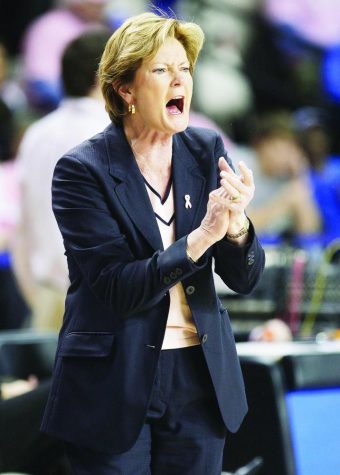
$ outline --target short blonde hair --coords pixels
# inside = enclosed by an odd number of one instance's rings
[[[204,35],[202,30],[196,23],[184,22],[168,17],[164,14],[160,16],[154,13],[144,13],[127,19],[112,35],[107,43],[99,65],[98,75],[107,110],[112,121],[120,124],[126,112],[124,101],[118,93],[118,88],[133,81],[136,72],[144,60],[149,60],[155,55],[167,38],[176,38],[183,46],[186,51],[192,73],[204,40]]]

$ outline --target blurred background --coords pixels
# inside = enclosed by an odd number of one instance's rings
[[[221,133],[235,168],[241,159],[253,170],[256,187],[255,197],[248,211],[266,251],[266,267],[262,281],[250,296],[237,296],[216,279],[219,296],[229,311],[248,388],[248,397],[255,407],[239,436],[233,436],[226,452],[225,470],[235,470],[260,455],[263,461],[250,467],[248,472],[275,475],[340,474],[340,462],[332,455],[340,450],[339,414],[340,381],[340,240],[340,0],[175,0],[147,2],[143,0],[0,0],[0,370],[5,384],[18,379],[25,384],[7,398],[22,404],[22,397],[35,392],[50,375],[68,280],[62,241],[52,215],[50,185],[56,160],[73,146],[104,128],[109,122],[96,82],[95,70],[106,40],[127,17],[158,7],[180,18],[198,23],[207,37],[195,71],[191,125],[213,128]],[[37,468],[32,461],[7,466],[12,469],[29,469],[31,473],[67,473],[67,467],[52,443],[51,465]],[[14,450],[16,460],[18,447],[8,437],[0,441],[0,451]],[[306,462],[305,451],[311,452],[325,446],[317,461]],[[309,406],[310,412],[296,422],[301,407]],[[13,427],[15,439],[22,416],[17,424],[9,420],[7,430]],[[307,439],[310,433],[322,434],[322,442]],[[257,446],[250,435],[262,428]],[[255,389],[262,377],[264,382],[261,397]],[[318,411],[313,428],[305,421]],[[325,421],[338,421],[330,427]],[[42,443],[37,435],[34,444]],[[332,411],[324,414],[326,405]]]

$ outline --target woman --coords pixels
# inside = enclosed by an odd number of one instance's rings
[[[225,428],[236,431],[246,412],[244,388],[228,316],[217,298],[213,282],[211,262],[214,256],[216,271],[233,290],[246,293],[251,291],[259,279],[264,263],[264,255],[244,211],[255,192],[251,171],[240,163],[242,178],[233,172],[219,136],[206,129],[187,128],[192,90],[192,72],[203,41],[203,33],[197,25],[146,13],[127,20],[111,37],[101,59],[99,76],[112,124],[100,134],[72,150],[57,163],[53,183],[53,207],[64,240],[71,281],[57,355],[53,386],[43,422],[43,430],[66,441],[68,455],[76,474],[179,474],[212,475],[221,473]]]

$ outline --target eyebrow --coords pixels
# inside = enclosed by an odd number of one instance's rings
[[[156,61],[150,64],[153,66],[157,64],[163,64],[167,65],[171,63],[167,63],[164,61]],[[180,63],[179,64],[180,67],[181,65],[189,63],[190,64],[189,60],[186,60],[184,61]]]

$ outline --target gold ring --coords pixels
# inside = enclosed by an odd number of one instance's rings
[[[236,196],[231,196],[230,199],[232,202],[236,203],[241,201],[241,195],[240,193]]]

